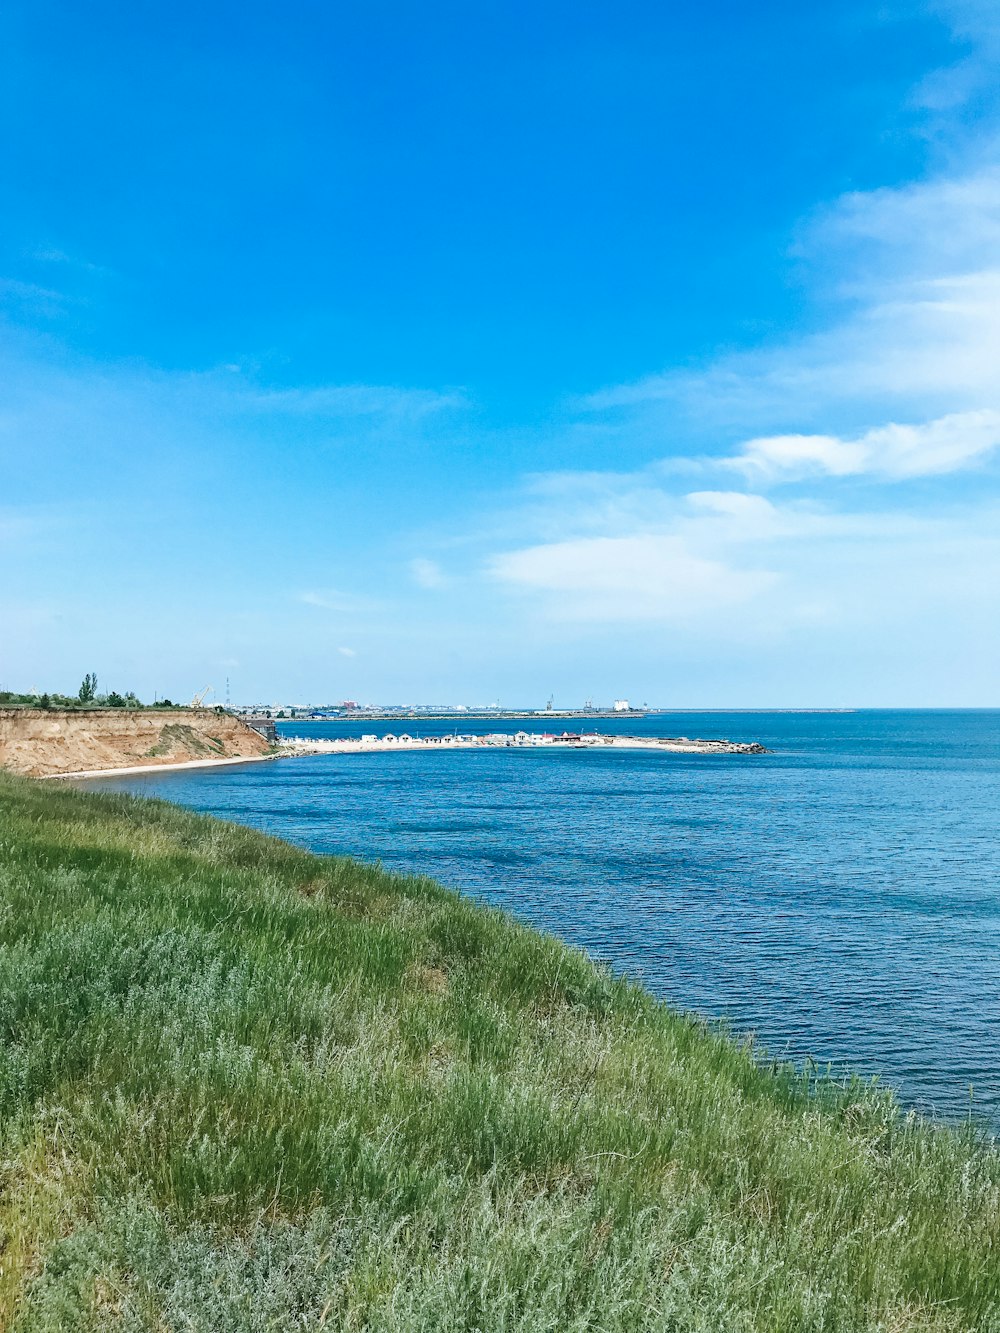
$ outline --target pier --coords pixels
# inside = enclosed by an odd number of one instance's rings
[[[706,739],[615,736],[598,733],[533,733],[518,731],[513,733],[463,734],[417,737],[407,733],[364,734],[360,737],[323,739],[297,737],[283,738],[280,744],[281,751],[289,755],[335,753],[351,754],[406,750],[433,751],[464,749],[608,749],[700,754],[766,754],[765,747],[755,742],[738,742],[722,739]]]

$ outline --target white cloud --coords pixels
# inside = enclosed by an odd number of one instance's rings
[[[700,491],[689,493],[685,498],[688,505],[695,509],[737,520],[760,520],[771,521],[777,512],[773,504],[761,496],[731,491]]]
[[[943,145],[934,177],[897,188],[847,194],[809,219],[794,243],[803,288],[799,329],[756,348],[603,390],[564,415],[557,449],[538,427],[539,455],[592,460],[656,459],[645,466],[534,477],[505,514],[484,513],[474,499],[444,506],[440,523],[465,525],[464,533],[402,529],[427,517],[372,509],[371,527],[386,537],[375,559],[353,563],[371,585],[381,576],[379,553],[463,545],[462,577],[449,580],[436,561],[417,557],[407,567],[413,583],[442,595],[401,600],[392,616],[374,615],[364,655],[414,670],[413,641],[425,633],[434,680],[445,664],[440,645],[469,637],[468,658],[486,673],[506,654],[520,680],[551,650],[560,673],[589,672],[593,662],[645,658],[650,679],[665,681],[684,659],[697,690],[713,669],[742,682],[745,656],[732,650],[756,637],[765,687],[775,699],[776,680],[802,692],[852,676],[901,701],[895,672],[924,671],[924,656],[949,649],[956,669],[925,672],[940,700],[970,696],[970,662],[993,693],[1000,607],[1000,513],[988,501],[986,463],[1000,438],[1000,175],[995,143],[982,134]],[[375,384],[269,388],[234,361],[208,374],[176,375],[130,366],[88,365],[26,341],[15,357],[1,429],[14,446],[57,460],[85,457],[89,476],[114,476],[166,455],[200,493],[211,469],[231,487],[247,474],[255,505],[263,492],[254,473],[257,440],[279,438],[294,462],[310,440],[319,459],[335,447],[360,473],[375,445],[390,459],[420,444],[439,454],[462,394]],[[918,89],[929,140],[934,119],[957,121],[970,97],[981,114],[1000,29],[996,0],[940,0],[939,8],[976,49]],[[316,611],[299,642],[315,637],[318,662],[355,657],[345,618],[383,605],[335,588],[307,587],[295,600]],[[296,584],[340,568],[353,535],[346,533],[334,548],[304,556]],[[980,469],[960,502],[960,485],[899,487],[887,502],[883,483],[972,469]],[[809,499],[773,501],[735,487],[782,480],[808,482]],[[851,512],[836,508],[823,493],[844,476],[867,480],[836,492],[862,497]],[[20,303],[57,303],[59,292],[8,285],[7,296]],[[493,596],[456,605],[470,564]],[[267,589],[270,569],[253,571]]]
[[[931,7],[946,19],[956,33],[980,44],[1000,43],[1000,14],[994,0],[936,0]]]
[[[665,619],[710,613],[722,607],[750,599],[772,583],[774,576],[765,570],[735,570],[718,561],[693,554],[678,536],[667,534],[646,534],[614,537],[585,538],[544,544],[496,555],[489,561],[488,576],[517,590],[549,595],[549,611],[559,618],[617,620]]]
[[[296,600],[306,605],[329,611],[348,613],[367,609],[372,605],[368,599],[333,589],[307,590],[296,593]]]
[[[915,104],[937,114],[938,122],[944,120],[953,131],[961,128],[954,113],[962,111],[974,96],[980,102],[978,121],[982,119],[982,102],[996,93],[996,60],[1000,50],[1000,13],[994,0],[938,0],[932,7],[951,27],[956,36],[971,45],[971,49],[956,63],[932,72],[918,86],[913,97]]]
[[[811,497],[776,503],[762,495],[736,490],[699,490],[679,495],[654,468],[630,474],[607,473],[603,489],[595,472],[531,478],[529,494],[545,501],[534,513],[536,528],[545,538],[486,556],[483,573],[488,580],[503,587],[515,611],[539,624],[576,624],[592,634],[596,625],[679,636],[672,643],[741,643],[795,642],[818,633],[883,634],[909,617],[918,625],[955,617],[957,604],[969,605],[998,601],[988,590],[1000,586],[1000,527],[996,505],[965,502],[939,512],[912,511],[895,504],[846,512]],[[929,466],[939,445],[950,448],[949,437],[918,436],[917,442],[891,431],[886,441],[875,432],[865,448],[880,446],[896,467]]]
[[[385,416],[392,418],[418,419],[433,413],[463,406],[465,401],[460,394],[378,385],[332,385],[303,388],[267,390],[245,383],[236,390],[232,401],[236,408],[249,411],[321,418]]]
[[[70,268],[81,270],[88,273],[105,274],[109,272],[106,268],[90,261],[76,257],[57,247],[41,246],[30,252],[31,258],[44,263],[64,265]]]
[[[446,586],[448,580],[438,563],[426,558],[414,558],[409,563],[409,570],[414,582],[421,588],[429,590],[441,589]]]
[[[449,431],[449,410],[462,404],[458,395],[380,385],[331,385],[284,389],[265,388],[233,362],[207,372],[165,371],[135,363],[101,363],[77,356],[54,341],[45,341],[12,324],[0,323],[0,380],[4,388],[0,422],[0,449],[49,457],[53,478],[61,478],[63,460],[88,455],[95,473],[102,468],[139,474],[146,468],[159,473],[158,459],[168,453],[174,462],[173,473],[202,477],[223,466],[239,479],[248,476],[261,449],[280,429],[283,448],[301,458],[310,445],[316,459],[340,452],[353,462],[360,450],[378,451],[380,455],[412,452]],[[9,282],[6,289],[29,301],[56,301],[60,293]]]
[[[806,260],[837,261],[835,284],[851,292],[860,279],[884,289],[900,279],[906,282],[979,271],[982,267],[993,267],[1000,251],[1000,168],[991,163],[956,175],[944,175],[898,187],[846,193],[810,221],[797,248]]]
[[[0,277],[0,308],[4,307],[13,314],[24,317],[48,320],[61,315],[71,298],[64,292],[37,284],[7,277]]]
[[[44,553],[63,555],[72,548],[86,519],[86,506],[63,503],[21,505],[17,506],[0,505],[0,547],[25,559]]]
[[[899,418],[931,421],[986,409],[1000,410],[1000,168],[992,164],[898,188],[846,195],[811,221],[797,247],[815,304],[810,321],[826,323],[825,330],[752,351],[722,357],[700,371],[673,371],[601,390],[579,403],[589,420],[662,453],[677,436],[717,441],[752,426],[763,436],[820,435],[842,443]],[[842,451],[816,447],[846,464]]]
[[[39,529],[39,524],[32,516],[12,510],[0,510],[0,546],[9,544],[21,546],[34,537]]]
[[[976,463],[1000,446],[1000,411],[985,409],[948,416],[918,425],[890,424],[869,431],[853,441],[819,435],[784,435],[752,439],[737,456],[722,460],[726,465],[744,470],[749,479],[793,479],[810,475],[846,476],[868,473],[896,479],[947,473]]]

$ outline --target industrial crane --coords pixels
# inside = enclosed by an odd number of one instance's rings
[[[214,687],[209,685],[200,692],[195,694],[191,701],[190,707],[194,708],[198,708],[202,707],[207,696],[214,691]]]

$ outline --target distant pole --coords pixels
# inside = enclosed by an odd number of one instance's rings
[[[225,699],[227,712],[231,709],[230,686],[229,678],[227,675],[226,680],[226,692]]]

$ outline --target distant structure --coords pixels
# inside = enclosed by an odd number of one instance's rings
[[[274,720],[268,716],[251,715],[243,718],[249,727],[273,744],[277,743],[278,737]]]
[[[630,712],[631,709],[629,701],[624,699],[619,699],[614,701],[613,706],[613,711],[617,713]]]

